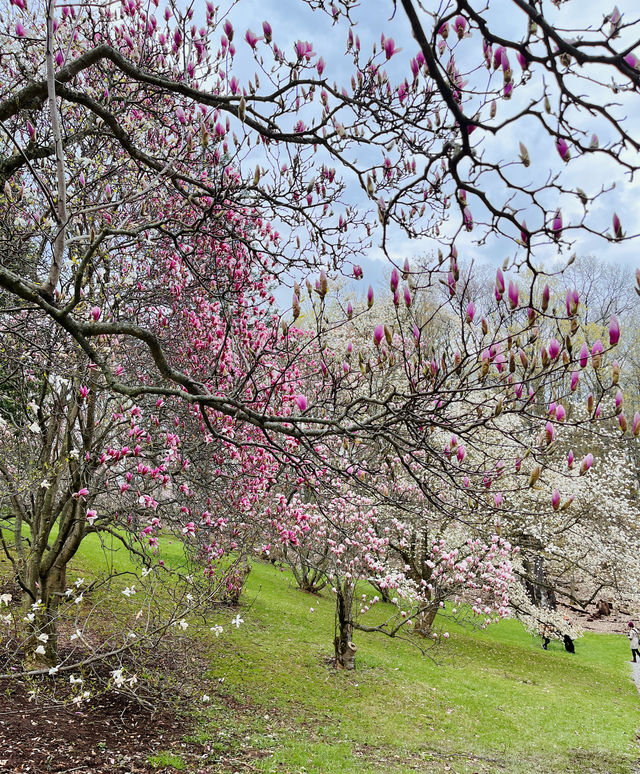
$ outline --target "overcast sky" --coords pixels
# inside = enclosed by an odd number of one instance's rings
[[[341,84],[350,80],[350,60],[345,60],[346,25],[333,27],[325,14],[312,12],[302,0],[241,0],[228,15],[235,26],[237,55],[233,73],[249,78],[256,69],[252,53],[243,36],[247,28],[262,35],[262,21],[266,19],[272,24],[274,40],[281,49],[290,51],[297,40],[308,40],[327,63],[327,77]],[[563,184],[569,187],[579,186],[592,194],[603,184],[615,183],[616,189],[603,203],[595,202],[593,213],[599,228],[610,231],[612,212],[617,210],[626,233],[640,233],[640,209],[637,205],[638,181],[631,182],[613,163],[591,154],[566,165],[559,159],[551,139],[540,131],[539,124],[531,122],[500,135],[500,147],[492,152],[504,153],[507,161],[517,157],[518,142],[522,140],[531,150],[533,170],[543,175],[562,168]],[[411,36],[408,23],[401,7],[394,14],[392,0],[363,0],[355,15],[363,52],[368,52],[375,40],[379,43],[381,33],[393,38],[401,50],[386,66],[391,75],[399,80],[409,74],[409,61],[417,51],[417,45]],[[603,17],[614,9],[597,0],[569,0],[558,10],[548,1],[549,17],[560,28],[600,26]],[[579,254],[592,254],[601,259],[639,266],[636,241],[613,245],[596,237],[586,234],[577,238],[574,250]],[[488,15],[493,28],[506,36],[517,39],[524,36],[525,24],[523,15],[510,0],[491,0]],[[514,252],[514,246],[505,240],[491,239],[482,247],[474,245],[472,233],[458,238],[456,243],[460,254],[483,263],[501,263],[506,256]],[[634,136],[640,137],[640,108],[637,95],[620,95],[621,104],[618,113]],[[430,252],[438,247],[425,241],[419,244],[398,238],[393,245],[400,264],[406,255]],[[378,263],[381,251],[373,249],[364,265],[371,277],[381,277],[386,270]],[[639,0],[619,0],[618,6],[626,21],[640,15]],[[578,220],[581,214],[579,203],[570,208],[565,202],[563,212],[565,222]],[[557,258],[554,247],[539,251],[538,260],[547,264]],[[587,130],[598,132],[602,142],[606,141],[608,129],[595,121]],[[582,85],[581,89],[586,96],[598,99],[600,95],[593,86]],[[514,98],[508,109],[515,109],[519,103]],[[458,61],[459,68],[464,70],[465,61]]]

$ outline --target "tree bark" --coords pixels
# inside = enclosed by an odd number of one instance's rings
[[[351,584],[346,583],[342,584],[337,583],[335,629],[334,647],[336,668],[351,670],[355,668],[355,654],[357,649],[352,640],[353,634],[352,611],[354,588]]]

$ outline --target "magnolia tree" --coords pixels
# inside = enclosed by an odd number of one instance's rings
[[[318,481],[304,501],[297,494],[287,499],[281,494],[267,511],[275,539],[286,544],[285,556],[299,574],[320,570],[328,579],[336,603],[334,646],[335,662],[338,667],[352,669],[355,664],[354,631],[375,632],[394,637],[414,628],[424,635],[437,636],[430,628],[436,612],[447,599],[471,601],[471,610],[485,626],[496,617],[508,615],[508,589],[513,579],[511,568],[511,545],[496,536],[487,544],[441,530],[438,536],[411,553],[412,565],[397,561],[398,554],[407,561],[416,536],[405,523],[384,517],[370,496],[358,494],[356,486],[334,481]],[[381,599],[377,589],[395,608],[378,611]],[[470,609],[464,608],[465,618]]]
[[[55,330],[62,351],[79,352],[106,399],[131,400],[122,413],[163,408],[168,446],[171,423],[217,446],[204,475],[241,465],[249,491],[233,502],[241,525],[260,517],[265,495],[276,485],[293,490],[319,467],[327,478],[363,484],[363,496],[389,497],[381,487],[395,465],[443,515],[466,516],[440,493],[445,486],[467,494],[469,511],[500,509],[502,473],[528,453],[538,464],[515,484],[524,487],[544,478],[547,448],[561,432],[565,416],[546,414],[549,395],[569,393],[574,371],[589,360],[604,373],[620,330],[612,318],[608,340],[573,346],[580,331],[579,293],[562,310],[550,308],[546,275],[534,261],[551,248],[563,252],[581,232],[615,243],[628,238],[607,188],[573,185],[585,165],[599,159],[614,173],[636,171],[638,145],[632,124],[620,118],[640,85],[633,35],[635,21],[614,8],[584,28],[564,30],[564,10],[553,3],[511,3],[513,25],[505,31],[480,3],[453,0],[432,13],[402,0],[403,18],[413,34],[412,50],[401,51],[385,25],[395,6],[380,11],[380,41],[362,43],[356,32],[357,11],[351,2],[303,3],[345,37],[347,76],[333,84],[332,61],[308,41],[286,42],[267,20],[258,34],[208,2],[199,20],[193,6],[93,3],[67,5],[51,0],[36,8],[13,0],[3,13],[0,103],[0,282],[4,315],[29,315],[27,339],[35,350],[40,330]],[[363,277],[358,261],[375,241],[395,266],[390,277],[395,324],[378,319],[373,290],[356,307],[327,306],[332,273]],[[482,310],[464,296],[472,278],[458,264],[458,250],[471,239],[482,245],[498,236],[507,240],[510,254],[495,283],[495,303]],[[71,465],[67,488],[70,532],[85,535],[87,516],[80,498],[95,498],[97,483],[76,488]],[[185,503],[181,529],[205,537],[213,519],[203,491],[197,511]],[[426,247],[442,250],[433,260],[402,261],[393,247],[398,237],[422,238]],[[332,346],[331,334],[356,323],[367,330],[366,345],[343,353]],[[298,279],[305,279],[315,310],[314,326],[293,326],[302,306]],[[67,394],[67,411],[89,410],[94,384],[81,383]],[[274,304],[273,285],[294,285],[291,307],[283,321]],[[533,154],[524,142],[535,124],[550,153]],[[451,335],[431,339],[428,327],[442,309]],[[543,318],[558,330],[547,342],[536,323]],[[124,474],[133,460],[112,444]],[[427,312],[419,296],[436,294],[435,310]],[[293,466],[293,484],[277,475]],[[513,414],[526,421],[509,426]]]

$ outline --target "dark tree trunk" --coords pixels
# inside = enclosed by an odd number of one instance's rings
[[[352,610],[354,587],[346,583],[344,585],[337,583],[335,630],[334,647],[336,668],[354,670],[356,647],[352,641],[353,632]]]

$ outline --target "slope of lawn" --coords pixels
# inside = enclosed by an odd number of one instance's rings
[[[628,644],[624,636],[587,634],[577,642],[574,656],[554,641],[548,652],[515,621],[504,621],[480,632],[440,621],[451,636],[425,658],[411,642],[356,632],[357,668],[354,672],[336,672],[329,663],[333,633],[333,608],[330,590],[318,598],[300,592],[292,585],[290,576],[270,565],[255,563],[249,576],[240,610],[217,609],[203,622],[193,621],[185,635],[197,639],[199,648],[209,654],[199,687],[208,697],[196,706],[192,733],[186,740],[202,745],[207,772],[277,772],[281,774],[403,774],[409,772],[504,772],[508,774],[566,772],[632,773],[639,756],[635,733],[640,724],[640,699],[630,677]],[[105,554],[97,540],[91,539],[72,564],[73,571],[90,574],[105,567]],[[154,758],[159,770],[186,769],[177,749]],[[124,553],[114,545],[107,562],[122,570],[129,568]],[[218,638],[209,629],[218,623],[225,629]],[[166,545],[169,554],[179,555],[178,544]],[[237,629],[231,622],[239,614],[244,620]]]

